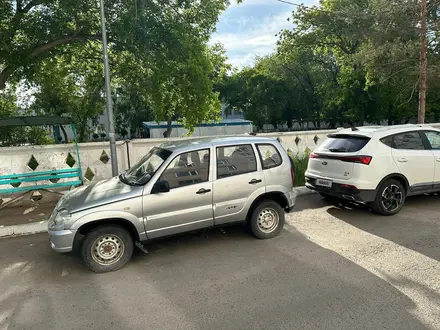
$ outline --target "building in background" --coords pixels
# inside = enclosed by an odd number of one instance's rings
[[[203,123],[196,126],[192,136],[204,136],[227,135],[232,135],[249,133],[253,132],[252,122],[245,120],[244,119],[243,115],[233,110],[227,112],[227,105],[222,103],[221,116],[222,120],[217,123]],[[163,134],[167,128],[167,122],[160,122],[150,121],[141,123],[142,128],[137,129],[133,136],[131,136],[131,128],[127,129],[128,133],[127,136],[120,136],[116,134],[118,140],[122,139],[143,138],[163,138]],[[108,124],[104,113],[97,118],[89,138],[90,141],[97,140],[106,139],[107,125]],[[187,136],[188,132],[179,122],[173,122],[172,125],[173,130],[170,137],[180,137]]]
[[[192,136],[196,137],[203,136],[235,135],[239,135],[248,133],[252,133],[253,127],[251,121],[238,118],[237,119],[231,118],[223,119],[217,123],[203,123],[196,126],[192,135],[188,135],[188,130],[183,127],[183,125],[177,122],[172,122],[172,129],[170,137],[177,137]],[[146,130],[148,130],[150,138],[163,138],[163,134],[167,129],[167,122],[144,122],[143,125]]]

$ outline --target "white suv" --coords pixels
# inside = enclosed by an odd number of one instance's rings
[[[311,153],[306,174],[306,187],[315,190],[325,197],[330,198],[338,198],[371,206],[375,212],[384,215],[392,215],[398,213],[402,208],[407,196],[440,191],[440,131],[431,127],[422,125],[402,125],[385,127],[381,126],[345,129],[329,135],[327,140]]]

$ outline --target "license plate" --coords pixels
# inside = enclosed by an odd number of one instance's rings
[[[332,181],[328,180],[320,179],[316,179],[316,185],[319,186],[330,188],[332,187]]]

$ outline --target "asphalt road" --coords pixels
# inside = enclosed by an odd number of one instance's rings
[[[424,196],[411,199],[401,214],[390,218],[379,217],[366,210],[355,210],[331,206],[315,195],[299,198],[297,211],[289,215],[285,229],[279,237],[265,241],[254,239],[241,226],[181,236],[152,244],[148,256],[138,252],[130,264],[118,272],[103,274],[91,274],[76,256],[56,254],[49,249],[46,234],[0,240],[0,329],[357,329],[440,329],[440,210],[434,205],[440,201],[440,196]]]

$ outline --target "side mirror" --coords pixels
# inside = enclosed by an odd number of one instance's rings
[[[152,189],[152,193],[154,194],[161,193],[166,193],[170,191],[169,182],[166,180],[160,180],[155,183]]]
[[[146,173],[136,182],[141,185],[145,185],[151,178],[151,174],[147,173]]]

